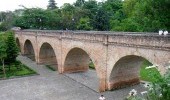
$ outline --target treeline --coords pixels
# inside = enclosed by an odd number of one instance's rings
[[[119,0],[108,0],[104,2],[98,2],[95,0],[87,0],[89,1],[82,0],[78,0],[74,3],[72,4],[66,3],[62,6],[59,8],[56,4],[54,0],[49,0],[49,3],[47,9],[35,8],[26,8],[17,10],[13,12],[1,12],[0,15],[0,30],[6,30],[12,27],[13,26],[21,27],[23,29],[39,29],[62,30],[88,30],[111,31],[138,31],[140,32],[145,31],[152,32],[156,32],[161,29],[164,30],[170,30],[170,9],[169,11],[170,4],[170,0],[123,0],[125,1]]]

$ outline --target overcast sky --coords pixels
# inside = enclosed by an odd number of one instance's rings
[[[22,5],[28,8],[37,7],[44,8],[45,9],[47,7],[48,3],[49,0],[0,0],[0,11],[14,11],[16,9],[23,8],[18,5]],[[65,3],[71,3],[71,4],[77,0],[55,0],[57,4],[58,8],[59,7]],[[96,0],[99,1],[104,1],[102,0]]]

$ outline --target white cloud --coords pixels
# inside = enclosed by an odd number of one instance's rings
[[[35,7],[45,8],[44,9],[47,7],[48,3],[49,0],[0,0],[0,11],[9,11],[7,10],[14,11],[16,9],[22,8],[18,5],[22,5],[28,8]],[[55,0],[57,4],[57,6],[61,7],[59,6],[61,6],[65,3],[71,3],[71,4],[77,0]],[[96,0],[99,1],[104,1],[102,0]]]
[[[0,11],[3,11],[12,10],[12,11],[16,9],[21,8],[19,5],[22,5],[28,8],[35,7],[47,8],[46,7],[48,3],[48,0],[1,0],[0,3]]]

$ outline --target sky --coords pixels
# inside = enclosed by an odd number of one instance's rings
[[[46,9],[45,8],[47,7],[48,3],[49,0],[0,0],[0,11],[14,11],[16,9],[24,8],[20,6],[22,5],[28,8],[37,7]],[[57,4],[58,7],[62,6],[64,3],[71,3],[71,4],[77,0],[55,0]],[[104,1],[102,0],[95,0],[98,1]]]

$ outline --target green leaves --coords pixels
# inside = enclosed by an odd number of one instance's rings
[[[19,51],[16,43],[15,40],[13,33],[10,32],[8,37],[7,38],[6,45],[7,47],[6,51],[7,55],[7,59],[5,60],[9,63],[12,63],[16,61],[16,57],[18,56],[18,51]]]
[[[125,0],[125,2],[123,4],[123,10],[124,12],[127,16],[126,20],[133,19],[133,22],[130,23],[137,23],[138,29],[137,27],[136,31],[149,31],[156,32],[160,29],[170,29],[170,24],[169,26],[170,18],[170,11],[166,9],[169,9],[169,6],[167,0]],[[127,24],[125,23],[124,23],[125,25]]]
[[[100,31],[105,31],[109,30],[110,26],[109,25],[109,17],[107,13],[108,12],[105,12],[103,8],[99,8],[99,11],[98,9],[97,13],[94,18],[94,22],[93,25],[94,29],[96,29]]]
[[[98,2],[95,0],[87,0],[89,1],[81,0],[76,0],[76,2],[72,4],[66,3],[60,8],[57,8],[54,0],[49,0],[48,10],[47,8],[46,10],[39,8],[29,8],[31,9],[26,8],[18,13],[17,12],[14,14],[18,14],[16,18],[15,23],[14,25],[25,29],[53,29],[55,30],[66,29],[66,28],[70,30],[74,29],[75,30],[92,30],[90,29],[102,31],[104,30],[109,31],[111,30],[114,31],[134,31],[141,32],[145,31],[150,32],[157,32],[159,29],[168,30],[170,29],[170,12],[169,8],[170,4],[169,0],[123,0],[125,1],[119,0],[107,0],[104,2]],[[3,30],[10,29],[8,28],[12,26],[3,22],[4,25],[0,25],[0,27]],[[87,21],[83,18],[89,18],[88,21]],[[83,22],[87,22],[86,24]]]
[[[61,25],[60,22],[61,18],[59,14],[58,13],[57,9],[55,10],[45,10],[38,8],[32,8],[30,9],[25,9],[22,16],[18,17],[16,20],[15,25],[25,29],[59,29]]]
[[[90,19],[88,18],[80,18],[80,20],[77,26],[77,29],[80,30],[92,30],[92,28],[94,27],[90,26]]]
[[[5,59],[7,55],[6,52],[7,47],[6,49],[6,43],[2,40],[0,40],[0,59]]]

